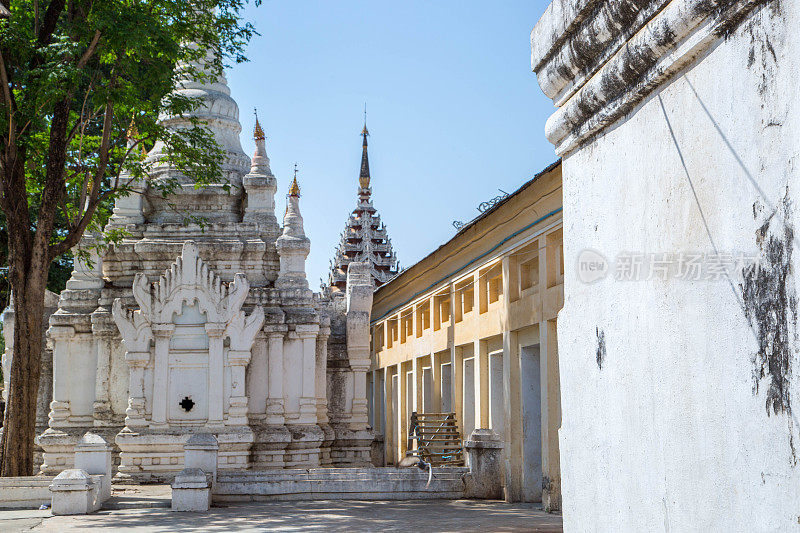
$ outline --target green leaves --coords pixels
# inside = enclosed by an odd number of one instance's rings
[[[0,94],[0,184],[5,192],[20,186],[16,168],[24,169],[24,190],[31,232],[47,231],[53,255],[73,246],[85,230],[100,231],[110,215],[114,199],[132,193],[127,180],[148,178],[143,153],[161,141],[170,164],[199,188],[213,183],[227,185],[220,169],[224,154],[204,125],[189,118],[181,129],[169,129],[159,122],[159,116],[188,116],[201,103],[172,92],[178,80],[201,81],[221,74],[224,63],[245,61],[244,47],[256,32],[251,24],[241,22],[241,12],[248,2],[241,0],[55,0],[16,0],[10,3],[11,17],[0,22],[0,74],[5,73],[7,84],[0,82],[5,94]],[[66,140],[54,142],[51,137],[54,108],[65,103],[69,110]],[[151,189],[168,198],[178,185],[175,178],[151,182]],[[56,228],[39,228],[38,214],[43,209],[57,209]],[[58,161],[65,159],[64,172],[54,178],[44,171],[50,161]],[[57,200],[53,206],[41,206],[47,187],[58,187]],[[10,225],[14,222],[8,193],[0,201]],[[104,236],[110,243],[123,237],[118,232]],[[133,124],[137,132],[129,141],[127,131]]]

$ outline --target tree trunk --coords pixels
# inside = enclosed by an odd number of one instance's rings
[[[28,261],[16,254],[12,254],[12,285],[15,316],[14,325],[14,346],[7,405],[5,412],[2,439],[0,443],[0,477],[33,475],[33,455],[35,432],[37,400],[41,365],[43,313],[47,266],[31,264],[38,261]]]
[[[51,121],[45,180],[35,226],[35,233],[32,228],[25,174],[26,151],[12,142],[4,151],[2,203],[8,229],[10,260],[10,278],[15,310],[14,347],[4,425],[0,447],[0,476],[4,477],[32,475],[37,400],[41,361],[44,299],[49,268],[51,262],[50,245],[56,208],[65,189],[64,179],[69,111],[69,97],[55,104]],[[56,6],[60,2],[51,2],[50,7]],[[15,154],[9,161],[8,154]]]

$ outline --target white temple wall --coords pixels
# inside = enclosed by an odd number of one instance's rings
[[[91,334],[73,334],[66,337],[59,337],[54,340],[53,374],[53,399],[60,402],[68,402],[68,415],[70,421],[79,423],[85,421],[91,424],[93,413],[93,405],[95,398],[96,352]]]
[[[582,125],[564,110],[575,109],[575,100],[549,93],[561,106],[546,128],[563,159],[565,302],[558,324],[563,421],[560,433],[564,528],[573,531],[785,531],[797,529],[800,494],[800,441],[796,273],[799,267],[797,244],[800,147],[800,33],[800,3],[767,1],[738,24],[727,5],[745,8],[753,2],[715,2],[720,9],[709,14],[699,2],[671,0],[659,15],[663,32],[698,25],[674,36],[674,42],[652,50],[657,57],[651,95],[636,103],[636,93],[649,89],[631,80],[592,117],[602,130],[599,137],[581,137]],[[648,253],[753,255],[762,262],[759,270],[736,264],[729,275],[694,281],[671,276],[648,277]],[[587,3],[555,1],[533,33],[534,67],[569,24],[569,16]],[[605,277],[589,285],[578,277],[594,256],[581,253],[590,249],[604,256],[611,269]],[[644,258],[641,274],[631,281],[615,280],[615,264],[631,253]],[[629,113],[613,121],[601,117],[615,102],[633,102]],[[660,34],[643,30],[635,36],[654,46]],[[545,66],[537,71],[544,89],[553,81]],[[566,138],[554,133],[564,116],[570,124]],[[724,33],[713,25],[730,24]],[[569,83],[583,83],[578,74]]]
[[[93,414],[93,406],[95,398],[95,382],[97,370],[97,353],[94,341],[90,334],[81,334],[71,343],[69,351],[69,360],[66,364],[69,368],[69,380],[73,385],[81,383],[80,387],[72,386],[68,392],[70,401],[71,418],[81,417],[91,421]],[[94,379],[81,379],[81,376],[94,376]]]

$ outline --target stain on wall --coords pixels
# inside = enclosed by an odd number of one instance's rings
[[[757,338],[758,350],[753,359],[754,394],[758,394],[760,388],[766,384],[766,406],[767,414],[787,413],[791,417],[791,401],[789,389],[794,342],[797,338],[797,299],[792,274],[791,262],[794,237],[793,228],[789,222],[790,204],[788,192],[778,207],[756,232],[756,240],[760,250],[760,262],[743,268],[742,293],[746,316]]]
[[[597,341],[596,360],[598,368],[602,371],[602,366],[606,356],[606,350],[605,335],[604,331],[598,328],[600,327],[596,328]]]

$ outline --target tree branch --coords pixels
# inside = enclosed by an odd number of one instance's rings
[[[0,82],[3,86],[3,97],[8,111],[7,111],[9,122],[9,144],[16,143],[15,125],[13,116],[16,107],[14,97],[10,90],[8,76],[2,51],[0,51]]]
[[[110,99],[106,105],[101,144],[99,150],[99,163],[95,173],[89,198],[78,224],[72,227],[64,240],[49,246],[48,252],[51,259],[63,254],[79,243],[81,237],[91,221],[101,200],[100,192],[109,161],[111,135],[113,128],[114,109]],[[79,214],[85,206],[78,205]]]
[[[78,62],[77,67],[78,69],[82,69],[87,63],[95,51],[100,39],[101,35],[101,31],[97,29],[89,46],[82,56]]]
[[[40,28],[40,19],[39,0],[34,0],[34,34],[38,35]]]
[[[67,148],[66,143],[66,138],[68,123],[70,95],[68,95],[61,101],[55,104],[51,123],[49,145],[45,175],[45,180],[42,194],[35,238],[34,251],[44,253],[48,252],[55,214],[60,197],[64,194],[65,186],[64,178]]]
[[[63,12],[66,2],[66,0],[52,0],[48,6],[43,18],[41,22],[41,26],[38,33],[37,39],[40,45],[45,45],[50,44],[57,25],[58,20]]]

